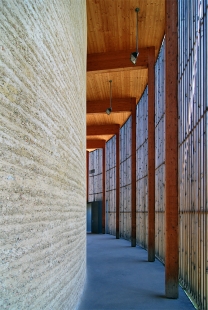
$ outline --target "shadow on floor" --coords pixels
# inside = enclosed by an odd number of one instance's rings
[[[174,309],[178,310],[195,309],[181,288],[179,286],[179,299],[167,299],[164,294],[165,290],[164,284],[165,280],[165,273],[164,266],[157,260],[153,263],[148,263],[147,258],[147,252],[138,246],[133,248],[128,241],[121,239],[117,239],[113,236],[105,234],[106,235],[87,234],[87,278],[84,292],[78,310],[100,310],[104,309],[115,310],[133,310],[139,309],[143,310],[150,309],[155,310],[160,309],[169,310]]]

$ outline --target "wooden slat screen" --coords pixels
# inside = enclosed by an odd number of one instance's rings
[[[183,286],[195,301],[198,309],[208,310],[208,208],[207,204],[208,196],[207,178],[208,169],[207,165],[208,161],[207,155],[208,141],[207,137],[208,121],[208,68],[207,64],[208,60],[208,51],[207,47],[208,43],[208,21],[207,17],[208,11],[208,0],[203,0],[187,1],[179,0],[179,108],[179,173],[180,195],[180,209],[179,213],[180,227],[180,280]]]
[[[136,114],[136,134],[137,132],[136,143],[137,169],[136,173],[137,203],[136,232],[136,236],[137,244],[147,249],[148,224],[148,211],[147,188],[147,176],[148,168],[147,164],[148,148],[148,103],[148,88],[146,88],[142,97],[139,102],[137,106]]]
[[[114,235],[116,234],[116,136],[113,136],[106,144],[106,233],[108,233]]]
[[[131,127],[131,123],[132,119],[131,116],[120,130],[120,237],[125,239],[130,240],[131,236]]]
[[[96,201],[101,201],[102,199],[102,149],[97,149],[89,154],[89,200],[87,201],[91,202]]]
[[[155,65],[155,254],[160,260],[164,262],[165,258],[165,39],[162,45],[160,51],[157,61]]]

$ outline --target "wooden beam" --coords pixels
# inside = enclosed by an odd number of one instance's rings
[[[130,56],[133,51],[134,53],[134,50],[122,51],[112,52],[100,53],[88,54],[87,57],[87,72],[96,71],[115,71],[133,70],[137,70],[143,68],[147,68],[148,64],[148,49],[146,48],[140,48],[139,50],[139,54],[136,65],[132,64],[130,60]]]
[[[119,132],[120,126],[119,124],[110,124],[108,125],[97,125],[87,126],[87,136],[94,135],[104,135],[117,134],[115,133]]]
[[[118,239],[120,238],[119,234],[119,230],[120,206],[120,135],[119,130],[116,134],[116,239]]]
[[[95,139],[91,140],[87,140],[87,149],[105,148],[103,147],[105,147],[106,141],[102,139],[98,140],[100,139]]]
[[[178,237],[178,80],[177,82],[178,74],[178,33],[177,29],[178,19],[178,0],[165,0],[165,21],[166,49],[165,53],[166,65],[166,73],[165,77],[166,81],[165,100],[166,105],[165,116],[165,159],[166,163],[165,168],[165,219],[166,226],[165,233],[165,286],[166,296],[169,298],[178,298],[178,276],[179,270]]]
[[[131,246],[134,247],[136,246],[136,101],[135,99],[134,108],[132,111],[132,158],[131,177],[131,187],[132,185],[131,192]]]
[[[136,98],[133,98],[130,97],[126,98],[113,98],[112,101],[112,112],[125,112],[132,111],[132,102],[135,102]],[[106,109],[109,108],[110,104],[109,99],[105,100],[101,100],[91,101],[87,101],[87,113],[92,113],[90,114],[97,113],[106,113]]]
[[[105,199],[106,185],[106,149],[107,148],[103,147],[102,162],[103,177],[102,179],[103,183],[102,186],[103,194],[102,211],[102,233],[105,234],[105,218],[106,212],[105,201],[106,197]]]
[[[154,69],[155,63],[155,47],[149,49],[148,58],[148,261],[151,262],[155,261],[155,67]]]

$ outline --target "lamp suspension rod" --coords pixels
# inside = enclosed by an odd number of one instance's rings
[[[110,108],[112,108],[112,80],[109,80],[110,86]]]
[[[135,11],[137,15],[137,24],[136,37],[136,51],[138,54],[138,16],[139,8],[136,8]]]

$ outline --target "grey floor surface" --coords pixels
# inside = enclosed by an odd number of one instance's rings
[[[105,309],[114,310],[153,309],[151,310],[163,309],[167,310],[176,309],[194,309],[193,305],[179,286],[179,299],[167,299],[165,296],[165,289],[164,285],[165,277],[165,273],[164,266],[158,261],[151,263],[147,261],[147,252],[143,249],[139,247],[132,248],[127,240],[119,239],[115,239],[114,236],[106,234],[87,234],[87,278],[84,292],[78,310],[100,310]]]

